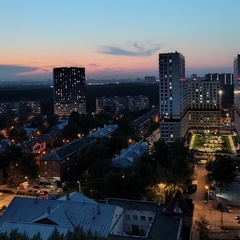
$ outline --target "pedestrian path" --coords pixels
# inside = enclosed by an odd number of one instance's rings
[[[233,154],[236,154],[236,149],[231,135],[228,135],[228,137],[231,148]]]
[[[192,138],[191,139],[189,149],[192,149],[193,147],[194,142],[195,140],[196,134],[193,134]]]

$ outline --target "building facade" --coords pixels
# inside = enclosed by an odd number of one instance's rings
[[[149,109],[149,97],[147,96],[140,95],[138,96],[125,96],[105,97],[97,98],[96,101],[96,113],[103,111],[107,108],[112,111],[115,112],[117,112],[123,110],[127,110],[132,112],[147,109]]]
[[[73,67],[62,67],[58,68],[53,68],[54,92],[54,113],[62,117],[68,117],[73,110],[81,114],[86,114],[86,97],[85,74],[85,68]]]
[[[185,78],[185,57],[181,54],[177,52],[172,53],[163,53],[159,54],[159,79],[160,83],[159,88],[159,101],[160,123],[160,130],[161,138],[167,142],[172,142],[179,138],[183,137],[187,134],[188,128],[188,110],[187,112],[188,104],[188,85]]]
[[[189,128],[192,129],[219,130],[220,126],[220,115],[221,107],[220,105],[221,101],[220,80],[197,80],[195,81],[189,81],[189,106],[188,110],[189,112]]]
[[[240,54],[239,54],[235,57],[234,62],[234,124],[239,138],[240,134]]]

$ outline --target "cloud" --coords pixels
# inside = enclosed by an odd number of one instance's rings
[[[97,63],[91,63],[87,65],[90,67],[99,67],[101,66]]]
[[[0,65],[0,79],[6,79],[4,80],[11,79],[15,79],[22,76],[37,76],[48,75],[52,72],[52,68],[48,67],[34,67],[19,65]]]
[[[153,44],[149,43],[145,44],[140,44],[136,42],[132,43],[129,43],[122,47],[110,46],[102,46],[99,52],[105,54],[121,56],[138,56],[147,57],[152,55],[156,53],[160,48],[160,44]]]

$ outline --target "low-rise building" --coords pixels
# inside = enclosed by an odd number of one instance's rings
[[[81,158],[80,154],[82,150],[90,144],[94,142],[94,140],[90,138],[80,138],[61,147],[56,150],[51,152],[40,159],[40,180],[44,182],[55,181],[63,181],[67,179],[67,176],[72,169],[74,169],[81,159]]]
[[[193,210],[193,204],[191,200],[186,201],[179,191],[174,195],[168,204],[156,202],[111,198],[100,201],[95,201],[77,192],[74,192],[61,198],[43,199],[35,198],[15,197],[11,202],[0,218],[0,232],[9,234],[14,229],[21,233],[25,232],[30,238],[39,232],[42,240],[47,240],[55,229],[61,234],[65,235],[70,232],[74,232],[75,227],[80,227],[85,232],[91,231],[94,234],[107,239],[117,240],[160,239],[171,240],[190,239],[191,222]],[[183,235],[189,237],[187,238],[182,238]]]
[[[133,166],[140,158],[142,156],[148,152],[148,144],[144,142],[140,143],[138,142],[137,142],[130,144],[128,148],[123,150],[118,156],[112,159],[112,164],[117,167],[123,168],[127,168]]]

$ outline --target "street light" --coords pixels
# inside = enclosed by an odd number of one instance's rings
[[[207,203],[209,200],[209,187],[207,186],[205,186],[205,188],[207,192]]]
[[[77,181],[78,185],[78,188],[80,194],[81,192],[81,185],[80,181]]]

